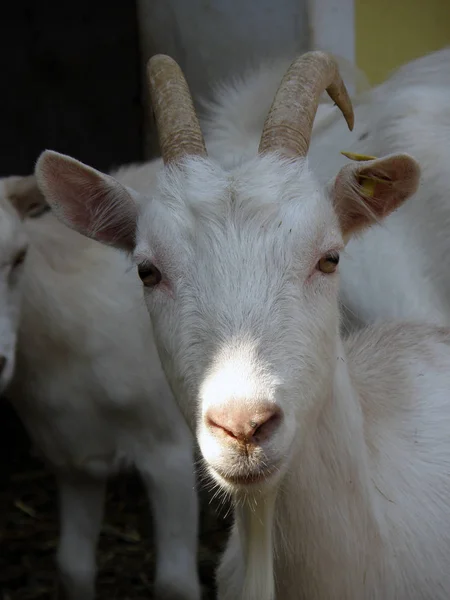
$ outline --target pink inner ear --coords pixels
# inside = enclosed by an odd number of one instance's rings
[[[69,226],[82,234],[106,244],[116,246],[130,251],[134,248],[137,211],[137,207],[127,190],[113,178],[96,171],[71,158],[48,152],[39,159],[36,169],[37,176],[43,191],[59,218]]]
[[[355,232],[383,219],[396,209],[410,196],[415,192],[418,186],[420,174],[420,169],[417,162],[408,155],[396,155],[378,159],[362,164],[345,166],[338,175],[335,182],[333,198],[344,236],[348,236]],[[372,195],[368,194],[362,186],[363,178],[375,178],[375,183]]]

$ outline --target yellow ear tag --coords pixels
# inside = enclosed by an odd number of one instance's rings
[[[361,186],[368,197],[373,197],[375,192],[376,180],[363,177],[361,182]]]
[[[363,155],[350,152],[341,151],[341,154],[353,161],[362,161],[375,160],[377,157],[367,155]]]

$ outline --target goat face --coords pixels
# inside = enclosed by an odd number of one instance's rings
[[[145,296],[165,370],[186,415],[195,431],[208,468],[223,485],[235,487],[275,481],[287,465],[293,441],[299,439],[332,376],[339,319],[337,304],[338,278],[336,263],[343,245],[339,224],[330,201],[317,187],[303,160],[295,163],[264,156],[227,175],[207,161],[188,161],[184,168],[173,170],[160,181],[161,199],[151,201],[141,219],[134,257],[144,284]]]

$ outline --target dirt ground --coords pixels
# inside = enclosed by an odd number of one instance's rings
[[[0,408],[0,600],[57,600],[57,586],[54,562],[58,531],[56,490],[53,476],[43,464],[31,457],[29,443],[18,420],[7,405],[3,404]],[[154,551],[151,539],[151,525],[146,498],[138,478],[133,473],[111,481],[108,489],[106,515],[98,549],[98,565],[97,600],[148,600],[152,598],[152,580],[154,561]],[[230,522],[229,512],[212,501],[206,489],[201,488],[201,529],[198,561],[204,600],[215,599],[214,572],[218,557],[223,548]]]

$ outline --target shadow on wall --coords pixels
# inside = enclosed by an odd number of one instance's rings
[[[135,1],[78,0],[74,2],[24,0],[20,2],[4,3],[0,22],[2,90],[0,97],[0,129],[1,151],[0,175],[27,174],[33,171],[36,159],[43,149],[49,148],[69,154],[102,170],[107,170],[118,165],[142,159],[143,151],[140,60]]]

